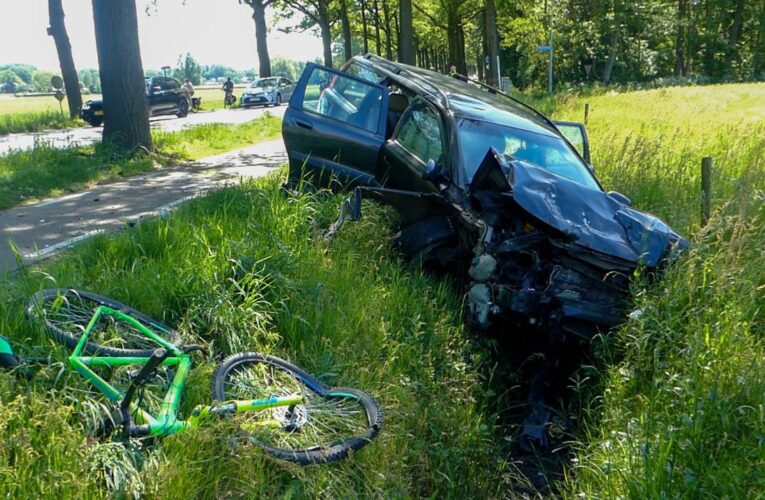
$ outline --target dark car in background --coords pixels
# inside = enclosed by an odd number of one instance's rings
[[[296,186],[306,179],[320,185],[358,186],[331,232],[337,231],[344,218],[359,219],[362,196],[375,198],[394,207],[400,215],[400,229],[394,242],[405,256],[430,267],[452,272],[465,287],[466,319],[479,330],[511,338],[516,350],[523,345],[542,346],[539,367],[529,395],[531,414],[523,426],[526,440],[545,445],[552,416],[547,406],[551,375],[557,370],[564,352],[623,321],[629,301],[629,283],[637,268],[656,275],[687,242],[656,217],[634,209],[626,195],[604,191],[591,166],[586,129],[579,123],[553,122],[532,107],[485,86],[369,55],[352,59],[339,70],[309,64],[298,83],[283,120],[283,136],[290,160],[287,187]]]
[[[180,81],[170,77],[154,77],[146,79],[146,93],[150,116],[173,115],[184,117],[189,113],[189,101],[185,95]],[[93,126],[100,126],[103,122],[104,117],[103,100],[86,100],[80,115],[83,120]]]

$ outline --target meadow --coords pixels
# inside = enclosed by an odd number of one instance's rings
[[[69,120],[68,111],[66,97],[62,102],[63,115],[59,107],[58,101],[52,96],[15,97],[12,95],[0,94],[0,136],[12,133],[35,132],[52,129],[87,126],[81,119]],[[201,112],[223,108],[223,91],[218,89],[198,89],[194,96],[203,98]],[[82,94],[83,102],[92,99],[101,99],[99,94]],[[238,88],[234,90],[237,96],[241,95],[242,88]],[[238,103],[233,107],[238,107]]]
[[[692,248],[658,281],[633,280],[634,314],[621,328],[594,341],[592,362],[572,378],[571,419],[576,424],[566,446],[562,478],[526,479],[514,451],[519,428],[502,417],[523,401],[523,390],[495,384],[496,366],[488,346],[462,325],[460,293],[449,282],[401,261],[388,245],[395,223],[390,212],[368,203],[363,221],[346,225],[334,241],[323,241],[321,232],[333,221],[342,197],[321,192],[288,197],[279,191],[280,176],[245,182],[183,205],[168,218],[149,221],[115,235],[95,238],[59,258],[0,279],[0,334],[9,337],[22,354],[49,352],[51,345],[23,316],[23,301],[41,287],[72,286],[108,295],[175,326],[188,341],[203,342],[220,356],[249,348],[287,358],[331,384],[353,385],[379,398],[386,424],[378,439],[343,463],[303,469],[270,459],[255,448],[231,448],[223,422],[160,441],[126,446],[90,437],[103,411],[99,398],[78,378],[61,370],[61,363],[44,369],[29,381],[0,372],[0,496],[174,497],[380,497],[487,498],[547,495],[602,498],[755,498],[765,493],[765,350],[763,345],[765,298],[765,85],[724,85],[582,95],[562,92],[554,102],[542,102],[557,118],[581,120],[584,103],[589,103],[593,162],[606,188],[627,194],[637,208],[654,212],[691,240]],[[699,224],[700,161],[703,156],[714,157],[714,215],[706,227]],[[184,408],[208,400],[212,360],[198,360]]]

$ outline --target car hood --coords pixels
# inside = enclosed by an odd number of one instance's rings
[[[469,191],[474,196],[484,191],[498,191],[511,199],[525,211],[539,221],[563,234],[568,241],[580,247],[623,260],[636,265],[642,264],[652,268],[656,267],[675,250],[687,247],[687,241],[676,233],[666,224],[655,216],[638,211],[620,202],[603,191],[593,189],[525,162],[506,157],[491,149],[487,155],[472,180]]]

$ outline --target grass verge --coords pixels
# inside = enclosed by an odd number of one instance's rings
[[[161,156],[153,157],[139,153],[128,155],[107,144],[61,149],[52,148],[41,142],[33,150],[14,152],[0,157],[0,209],[6,209],[23,203],[82,189],[93,184],[117,180],[153,170],[159,166],[183,160],[191,160],[241,147],[278,136],[281,126],[281,119],[268,115],[247,123],[238,125],[209,124],[177,132],[158,132],[154,134],[155,144]],[[161,164],[155,163],[158,158]]]
[[[52,490],[65,497],[80,493],[81,483],[59,479],[84,475],[92,496],[133,495],[174,498],[179,492],[201,498],[248,497],[498,497],[511,485],[493,435],[495,419],[486,409],[490,396],[482,387],[480,367],[484,359],[461,324],[459,295],[447,284],[405,266],[389,249],[388,213],[370,204],[362,222],[348,226],[336,240],[324,243],[319,232],[333,221],[341,198],[324,194],[287,197],[280,192],[281,177],[271,176],[188,203],[166,220],[155,219],[113,237],[95,238],[59,260],[6,280],[0,288],[0,334],[11,337],[19,350],[35,352],[32,346],[45,343],[22,316],[23,299],[38,288],[66,284],[103,293],[178,327],[187,340],[205,341],[219,357],[243,350],[257,350],[287,358],[333,385],[350,385],[373,394],[384,409],[385,427],[379,438],[346,461],[328,466],[300,468],[268,458],[257,447],[231,445],[225,421],[171,437],[137,451],[87,437],[100,413],[98,399],[79,378],[49,367],[28,383],[0,372],[0,398],[7,415],[0,426],[0,441],[11,444],[0,449],[0,493],[3,497]],[[185,405],[186,412],[194,404],[209,401],[209,379],[214,362],[197,363]],[[78,444],[77,451],[64,458],[55,450]]]
[[[37,132],[44,130],[77,127],[85,124],[80,119],[73,120],[57,111],[43,111],[39,112],[31,112],[0,115],[0,136],[12,133]]]

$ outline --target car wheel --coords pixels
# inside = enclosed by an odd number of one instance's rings
[[[100,126],[103,122],[103,118],[99,117],[95,118],[92,118],[88,120],[88,122],[91,126],[96,127]]]
[[[414,261],[418,264],[423,265],[427,264],[431,261],[438,261],[443,249],[448,249],[454,246],[458,234],[450,217],[434,217],[418,221],[402,228],[394,238],[394,245],[398,247],[407,259]]]
[[[187,99],[184,98],[179,100],[178,105],[178,109],[176,115],[176,116],[180,118],[185,117],[188,115],[189,109],[189,104]]]

